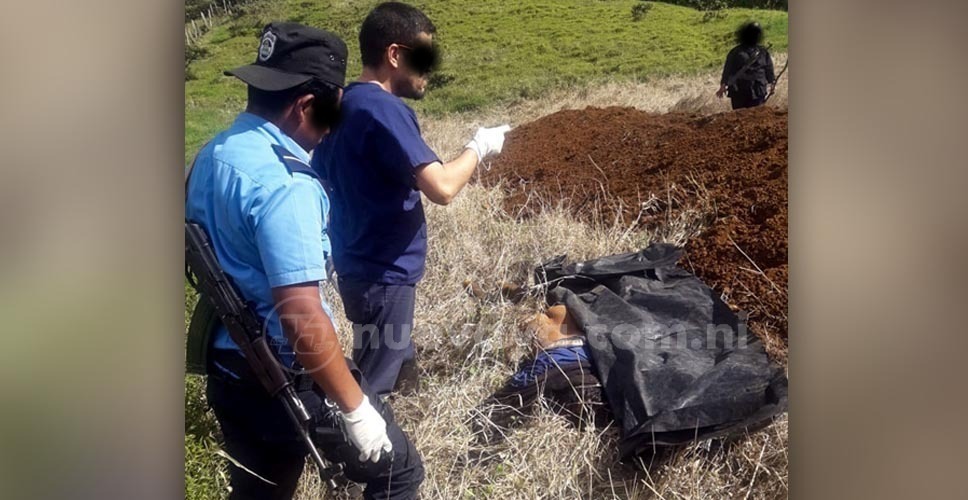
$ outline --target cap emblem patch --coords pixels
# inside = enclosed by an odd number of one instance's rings
[[[266,62],[272,55],[277,38],[275,34],[270,31],[266,31],[263,35],[261,41],[258,54],[259,61]]]

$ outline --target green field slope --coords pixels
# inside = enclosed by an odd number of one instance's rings
[[[673,5],[635,0],[509,0],[505,1],[455,0],[443,2],[415,1],[435,22],[444,52],[443,66],[432,82],[427,98],[413,106],[420,112],[434,114],[469,111],[497,103],[535,97],[551,88],[583,84],[605,78],[645,79],[675,73],[691,73],[719,66],[731,42],[731,33],[740,23],[754,18],[762,23],[775,51],[787,51],[787,12],[769,10],[729,9],[710,13]],[[189,66],[190,79],[186,81],[186,161],[215,132],[227,125],[244,104],[245,92],[243,84],[222,75],[222,70],[251,62],[262,26],[272,20],[290,20],[328,29],[341,35],[350,47],[349,79],[355,79],[360,70],[357,36],[360,23],[377,1],[321,0],[287,0],[272,2],[251,2],[239,8],[240,13],[218,21],[199,43],[203,55]],[[638,6],[639,16],[633,16],[633,7]]]

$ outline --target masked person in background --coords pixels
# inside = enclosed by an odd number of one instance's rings
[[[353,358],[376,392],[386,395],[395,389],[402,393],[416,390],[418,382],[414,347],[411,338],[415,299],[415,288],[424,273],[427,250],[427,229],[420,193],[434,203],[445,206],[453,200],[486,156],[501,151],[508,126],[479,129],[460,155],[448,162],[441,161],[422,138],[415,112],[400,98],[421,99],[426,91],[428,78],[440,59],[434,40],[435,26],[423,12],[404,3],[390,2],[379,4],[364,20],[359,35],[363,68],[360,80],[345,87],[340,123],[315,151],[312,166],[328,184],[332,200],[332,217],[330,223],[335,268],[347,318],[355,324]]]
[[[737,46],[728,53],[721,78],[721,85],[715,95],[721,99],[725,93],[731,98],[732,109],[738,109],[758,106],[764,103],[768,94],[775,89],[775,79],[773,62],[766,48],[761,45],[763,38],[763,30],[757,22],[750,22],[741,26],[736,33]]]
[[[320,299],[319,282],[326,279],[326,255],[329,245],[324,222],[328,205],[327,195],[308,164],[309,154],[338,118],[348,52],[342,40],[328,32],[292,23],[272,23],[264,29],[255,63],[226,72],[248,84],[248,105],[231,126],[200,149],[186,181],[185,217],[205,229],[221,268],[264,323],[269,340],[284,367],[301,373],[292,381],[311,419],[309,429],[316,431],[336,413],[340,425],[328,427],[341,435],[331,442],[316,435],[316,446],[332,461],[343,463],[346,478],[366,484],[365,498],[414,499],[425,472],[416,449],[392,418],[392,413],[344,358],[326,304]],[[283,499],[292,497],[304,466],[307,449],[296,432],[282,403],[268,394],[223,325],[218,325],[212,336],[208,357],[207,397],[222,430],[226,451],[235,460],[230,466],[231,498]],[[335,410],[324,403],[326,399],[336,404]]]

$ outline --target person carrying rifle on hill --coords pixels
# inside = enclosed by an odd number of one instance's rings
[[[187,174],[185,211],[186,225],[201,225],[221,269],[263,324],[255,338],[264,334],[283,368],[294,375],[291,386],[299,401],[292,401],[306,416],[316,447],[311,449],[292,423],[292,407],[271,396],[260,382],[258,362],[246,358],[237,341],[238,323],[216,324],[207,353],[207,397],[222,430],[226,450],[233,460],[230,466],[231,498],[292,498],[309,450],[323,452],[331,462],[340,463],[346,478],[366,484],[364,498],[414,499],[425,472],[416,449],[392,418],[392,413],[344,358],[327,306],[321,299],[319,283],[326,279],[329,243],[324,226],[329,203],[325,191],[308,164],[311,151],[338,119],[348,53],[344,42],[331,33],[293,23],[271,23],[264,29],[255,63],[226,72],[248,84],[248,105],[231,126],[202,147]],[[201,296],[199,300],[217,304],[225,298]],[[338,441],[327,442],[322,433]]]
[[[331,189],[332,215],[330,226],[337,283],[348,319],[355,324],[353,359],[379,394],[414,392],[418,384],[414,346],[411,341],[416,285],[424,274],[427,251],[427,227],[420,193],[438,205],[448,205],[469,180],[484,157],[501,151],[508,126],[480,129],[457,157],[444,163],[424,141],[414,112],[401,98],[420,99],[425,95],[429,76],[439,61],[438,48],[433,39],[436,28],[423,11],[399,2],[384,2],[373,9],[363,21],[359,36],[363,70],[358,81],[346,86],[340,123],[314,152],[312,165]]]
[[[774,91],[776,82],[773,63],[767,48],[762,46],[763,31],[758,22],[750,22],[741,26],[736,33],[737,46],[728,53],[722,74],[720,87],[715,94],[721,99],[725,93],[731,98],[732,109],[738,109],[758,106],[764,103],[768,95]]]

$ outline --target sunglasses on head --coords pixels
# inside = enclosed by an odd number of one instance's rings
[[[440,61],[440,49],[436,43],[422,45],[410,46],[398,44],[399,47],[404,50],[403,60],[408,67],[420,75],[425,75],[434,71],[439,67]]]

